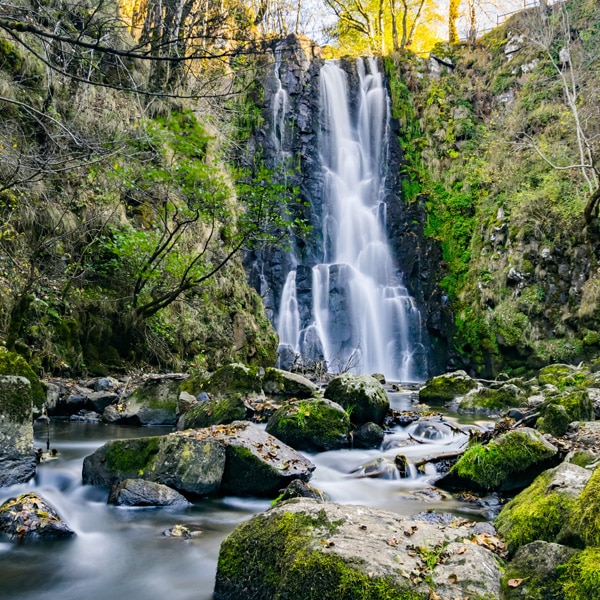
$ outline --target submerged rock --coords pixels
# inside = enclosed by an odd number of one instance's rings
[[[349,374],[344,374],[335,378],[328,384],[324,394],[327,398],[337,403],[349,412],[351,422],[357,425],[369,422],[373,422],[379,425],[383,424],[384,419],[390,407],[389,401],[384,386],[371,376],[361,376]]]
[[[54,509],[41,497],[33,493],[26,493],[15,498],[11,498],[0,506],[0,533],[14,540],[43,540],[67,538],[75,535],[74,531],[65,523]]]
[[[278,505],[240,525],[223,542],[220,549],[214,596],[215,600],[283,598],[302,598],[306,600],[320,600],[333,597],[340,600],[385,598],[430,599],[432,588],[440,598],[499,598],[501,562],[481,538],[475,537],[470,526],[444,527],[401,518],[395,514],[366,507],[317,502],[307,499],[295,499]]]
[[[0,376],[0,487],[26,482],[34,476],[36,471],[36,464],[33,443],[33,401],[30,382],[26,378],[18,376]]]
[[[162,507],[185,508],[192,504],[182,495],[170,487],[155,482],[138,479],[128,479],[116,484],[112,489],[108,499],[108,503],[120,506],[143,507]]]
[[[338,404],[326,399],[309,399],[290,402],[275,412],[268,421],[266,431],[296,449],[307,451],[321,451],[334,450],[348,447],[348,439],[350,428],[350,420],[345,410]]]
[[[357,448],[372,449],[379,448],[383,442],[385,435],[384,430],[378,425],[371,422],[363,424],[352,432],[351,436],[352,442],[352,447]]]

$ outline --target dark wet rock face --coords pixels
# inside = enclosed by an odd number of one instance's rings
[[[33,493],[27,493],[6,501],[0,508],[0,533],[14,540],[46,540],[68,538],[74,536],[75,532],[65,523],[57,513],[44,499]]]

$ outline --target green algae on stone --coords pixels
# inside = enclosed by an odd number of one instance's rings
[[[328,520],[324,510],[316,518],[305,514],[282,513],[275,517],[260,515],[243,524],[224,540],[220,549],[215,590],[215,600],[231,600],[242,597],[249,600],[300,598],[307,600],[418,600],[423,596],[407,589],[402,589],[392,581],[382,577],[372,577],[347,564],[339,557],[327,554],[312,544],[312,531],[317,530],[321,539],[326,540],[339,524]],[[248,580],[255,584],[248,589]]]
[[[558,569],[560,574],[558,582],[560,584],[562,595],[556,597],[562,600],[591,600],[600,596],[600,547],[595,546],[586,548],[576,554],[563,566]]]
[[[514,557],[507,566],[502,578],[501,589],[501,599],[506,600],[558,600],[563,597],[561,587],[558,580],[565,564],[578,550],[561,545],[538,540],[523,546],[518,549]],[[519,585],[509,585],[509,581],[520,581]]]
[[[517,386],[510,384],[506,384],[499,387],[493,388],[492,387],[473,390],[466,395],[460,402],[459,408],[461,412],[467,411],[480,412],[494,412],[503,411],[511,407],[519,407],[526,404],[526,399]]]
[[[348,415],[340,405],[325,399],[308,399],[290,402],[275,412],[268,421],[266,431],[296,449],[308,451],[323,451],[344,448],[348,447],[348,437],[350,429],[350,419]]]
[[[553,364],[542,368],[539,372],[538,377],[540,384],[548,384],[556,386],[560,390],[572,387],[584,387],[591,381],[590,374],[575,366],[566,364]]]
[[[419,400],[424,403],[431,404],[441,404],[451,401],[458,396],[466,394],[478,386],[477,382],[470,377],[463,371],[455,371],[457,372],[448,373],[430,378],[421,389],[419,392]]]
[[[555,447],[550,444],[536,431],[528,428],[522,428],[506,433],[485,445],[477,443],[473,445],[463,454],[449,472],[471,482],[484,489],[513,489],[517,487],[522,487],[523,477],[535,477],[528,472],[534,472],[533,466],[541,464],[556,455],[557,451]]]
[[[581,492],[589,478],[589,473],[584,469],[568,463],[563,463],[559,467],[546,471],[537,477],[533,483],[505,505],[495,521],[495,525],[499,534],[507,543],[509,552],[513,553],[522,546],[538,540],[550,542],[561,542],[570,540],[573,535],[570,522],[576,502],[577,494]]]
[[[600,547],[600,468],[596,468],[588,482],[578,498],[574,507],[572,520],[573,526],[580,534],[586,545]]]
[[[351,422],[358,425],[368,422],[373,422],[381,425],[386,415],[390,405],[385,389],[381,383],[371,376],[365,375],[354,375],[346,373],[335,378],[327,385],[324,396],[328,399],[341,405],[350,415]]]
[[[243,400],[238,396],[233,395],[229,396],[220,396],[213,398],[194,404],[189,411],[187,411],[183,417],[182,429],[197,428],[207,427],[213,425],[218,425],[232,423],[233,421],[245,419],[247,410]]]
[[[34,407],[41,409],[44,403],[46,395],[43,385],[36,374],[24,358],[20,355],[16,353],[0,349],[0,375],[11,375],[24,377],[29,380],[31,387],[31,391]]]

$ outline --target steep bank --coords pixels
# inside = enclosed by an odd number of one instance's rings
[[[598,171],[594,160],[600,123],[598,119],[598,30],[599,9],[597,3],[580,0],[557,5],[547,13],[537,8],[519,13],[504,25],[479,39],[474,45],[438,46],[428,60],[396,55],[388,60],[395,117],[399,119],[403,152],[404,198],[414,211],[426,211],[425,235],[441,245],[442,255],[435,275],[454,314],[451,343],[453,356],[448,366],[463,366],[488,376],[503,370],[535,369],[550,362],[592,360],[600,354],[597,258],[599,247],[597,209],[589,205]]]

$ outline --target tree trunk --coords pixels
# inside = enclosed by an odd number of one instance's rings
[[[449,43],[458,43],[459,39],[457,27],[457,22],[459,15],[460,0],[450,0],[449,9],[449,19],[448,23],[449,27]]]

